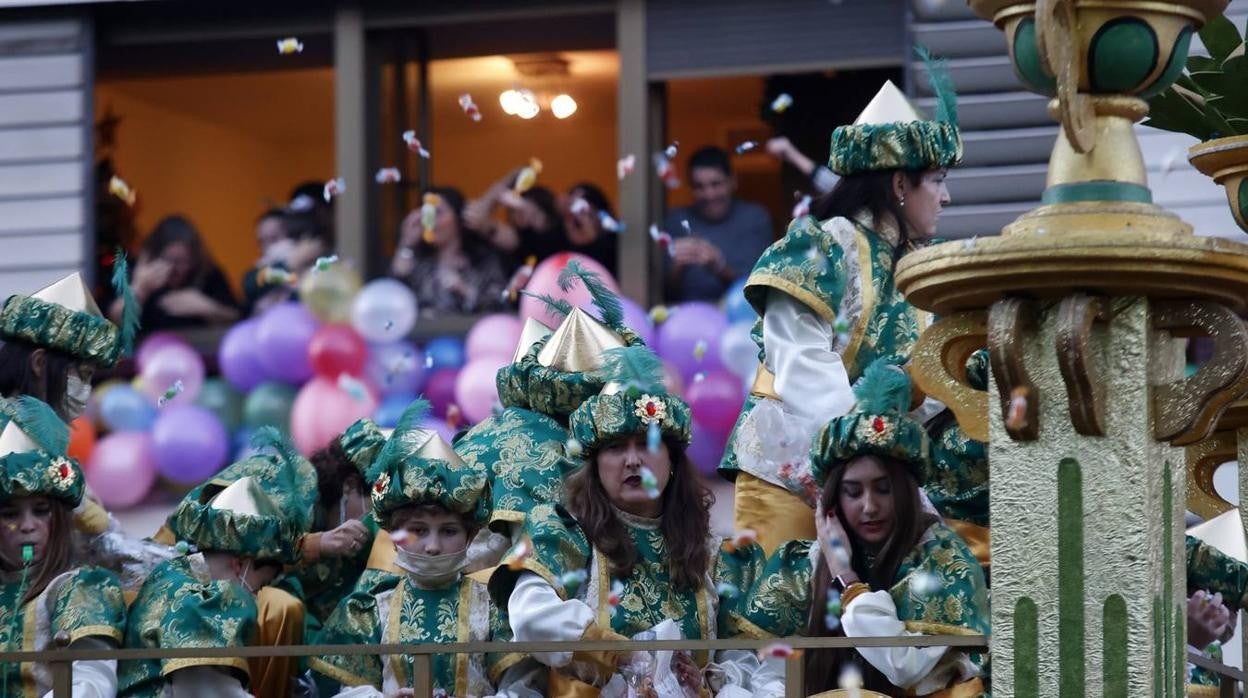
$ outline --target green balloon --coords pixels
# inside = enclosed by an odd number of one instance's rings
[[[264,426],[274,426],[287,433],[290,427],[290,414],[297,391],[293,387],[277,382],[266,382],[257,386],[248,394],[243,407],[243,419],[246,426],[251,429],[257,429]]]
[[[209,410],[219,418],[229,433],[233,433],[240,425],[242,421],[244,400],[242,395],[225,381],[218,378],[210,378],[205,380],[196,399],[195,404]]]

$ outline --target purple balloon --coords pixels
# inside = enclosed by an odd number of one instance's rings
[[[625,297],[620,297],[624,308],[624,324],[636,332],[649,347],[657,353],[658,349],[656,344],[657,336],[656,330],[650,319],[648,312],[632,299]]]
[[[142,391],[158,404],[167,391],[173,388],[180,382],[182,390],[171,397],[168,403],[176,405],[193,403],[201,390],[205,377],[203,358],[192,347],[182,344],[174,344],[158,348],[149,355],[147,362],[140,375]]]
[[[142,373],[151,355],[163,347],[174,345],[190,346],[177,332],[167,331],[160,331],[148,335],[140,344],[135,355],[135,361],[137,372]]]
[[[696,374],[723,368],[718,349],[721,338],[728,326],[724,313],[712,304],[701,302],[691,302],[676,306],[659,328],[658,335],[659,350],[661,357],[669,361],[678,369],[688,386]]]
[[[685,397],[697,422],[713,431],[726,433],[732,430],[745,400],[742,380],[730,372],[722,369],[718,369],[701,375],[686,387]]]
[[[502,313],[497,313],[483,317],[476,321],[468,333],[465,343],[466,356],[469,361],[487,357],[501,357],[509,363],[519,341],[522,330],[523,322],[514,315]]]
[[[394,394],[418,394],[423,384],[426,372],[426,361],[424,352],[407,340],[401,340],[397,342],[371,345],[365,368],[365,376],[372,385],[376,387],[382,396],[388,396]]]
[[[129,431],[114,433],[100,439],[84,467],[87,484],[108,509],[126,509],[140,502],[148,493],[155,481],[157,472],[153,457],[152,438],[148,433]]]
[[[715,476],[726,446],[729,433],[717,431],[701,425],[695,420],[692,425],[692,436],[690,444],[686,450],[686,456],[699,472],[706,476]]]
[[[153,454],[157,469],[168,480],[181,485],[196,485],[216,474],[225,465],[229,450],[229,440],[225,428],[213,413],[197,405],[175,405],[164,408],[153,426],[151,434]]]
[[[445,418],[447,414],[447,407],[455,402],[455,391],[459,370],[451,368],[444,368],[435,371],[429,375],[424,387],[424,397],[432,404],[432,414],[440,418]]]
[[[229,330],[223,339],[218,350],[218,360],[221,372],[229,383],[240,391],[246,393],[268,379],[268,374],[260,361],[257,334],[260,322],[258,318],[252,318],[237,324]]]
[[[272,378],[293,385],[301,385],[313,376],[313,371],[308,356],[308,346],[319,325],[317,319],[300,303],[288,302],[273,307],[262,316],[256,334],[260,363]]]
[[[436,432],[450,445],[456,432],[444,419],[426,418],[421,425],[422,428]]]

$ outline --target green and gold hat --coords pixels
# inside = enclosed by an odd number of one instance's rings
[[[930,81],[937,98],[937,117],[934,121],[924,118],[891,81],[887,81],[852,125],[838,127],[832,133],[829,168],[841,176],[874,171],[901,170],[925,170],[956,165],[962,159],[963,146],[958,127],[955,90],[942,61],[934,60],[921,46],[915,49],[926,65]]]
[[[570,415],[569,426],[572,436],[589,453],[613,441],[646,432],[655,423],[663,438],[675,441],[687,447],[691,434],[691,412],[687,404],[678,397],[667,394],[663,381],[662,366],[657,356],[643,345],[606,350],[602,367],[594,375],[607,383],[600,393],[586,400]]]
[[[72,508],[78,506],[83,497],[85,482],[79,463],[66,455],[69,442],[69,429],[48,405],[33,397],[23,396],[3,402],[3,409],[9,420],[0,433],[0,501],[26,496],[45,496],[62,501]]]
[[[338,437],[338,443],[349,461],[353,464],[359,473],[368,480],[370,468],[386,442],[386,437],[376,423],[367,418],[362,418],[352,424]]]
[[[17,294],[8,297],[0,311],[0,339],[25,341],[40,347],[56,350],[78,359],[106,367],[114,366],[120,357],[131,352],[138,329],[140,308],[129,286],[127,264],[123,253],[118,250],[112,280],[115,292],[124,299],[123,322],[120,329],[106,318],[100,310],[80,274],[76,272],[29,296]]]
[[[307,462],[275,428],[267,427],[257,431],[252,440],[253,449],[270,451],[255,455],[230,466],[217,477],[198,487],[185,497],[168,521],[170,528],[179,539],[186,540],[202,551],[216,551],[291,564],[298,560],[298,542],[311,526],[313,509],[305,481],[308,477],[304,466]]]
[[[527,373],[530,364],[522,361],[532,348],[551,334],[553,330],[530,316],[525,322],[511,362],[498,370],[496,377],[496,385],[501,405],[507,407],[529,408]]]
[[[881,359],[869,365],[854,388],[857,402],[848,414],[830,420],[815,436],[811,456],[812,476],[821,488],[832,469],[858,456],[873,455],[896,459],[906,464],[918,483],[922,484],[929,468],[932,448],[929,437],[922,426],[907,415],[911,398],[911,386],[908,374],[900,367]]]
[[[374,517],[385,526],[394,510],[413,505],[436,504],[483,525],[489,518],[489,498],[487,472],[483,466],[466,463],[437,432],[419,426],[431,408],[427,400],[417,399],[406,409],[376,460],[371,490]]]

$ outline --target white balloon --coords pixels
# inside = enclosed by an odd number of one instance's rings
[[[366,339],[372,342],[391,342],[405,337],[413,330],[417,317],[417,300],[407,285],[395,279],[381,278],[373,281],[364,286],[354,299],[351,316],[353,327]]]
[[[735,322],[728,327],[721,338],[719,348],[721,361],[732,373],[740,377],[745,381],[752,381],[757,371],[759,361],[758,357],[759,349],[749,334],[755,321],[749,320]]]

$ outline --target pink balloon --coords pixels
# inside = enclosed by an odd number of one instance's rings
[[[496,360],[488,357],[472,360],[461,369],[455,387],[455,399],[465,420],[470,423],[480,422],[491,415],[498,398],[495,378],[499,367]]]
[[[458,376],[460,369],[452,368],[444,368],[437,370],[430,374],[424,385],[424,397],[429,400],[432,406],[432,414],[439,418],[446,418],[448,407],[456,401],[455,393]]]
[[[684,396],[684,381],[678,369],[666,360],[662,360],[663,374],[663,383],[665,388],[669,394],[682,397]]]
[[[136,370],[141,373],[146,365],[148,357],[161,348],[175,344],[186,346],[190,346],[177,332],[167,331],[160,331],[148,335],[140,344],[135,355]]]
[[[367,387],[362,395],[353,395],[335,382],[317,376],[302,388],[296,397],[291,410],[291,436],[297,448],[305,455],[309,455],[327,444],[358,419],[371,416],[377,409],[377,399]]]
[[[501,356],[509,362],[519,341],[524,322],[514,315],[498,313],[485,316],[474,323],[466,338],[466,356],[469,361],[478,358]]]
[[[724,453],[727,444],[728,432],[721,432],[705,427],[695,420],[692,426],[692,436],[690,444],[686,450],[686,456],[699,472],[707,476],[715,475]]]
[[[701,378],[691,382],[686,391],[686,397],[696,421],[712,431],[726,433],[731,430],[737,419],[744,401],[744,395],[741,379],[726,370],[719,369],[700,374]]]
[[[126,509],[140,502],[150,491],[156,479],[157,469],[153,453],[151,435],[141,432],[117,432],[99,440],[85,468],[86,482],[105,507],[111,509]]]
[[[182,390],[168,400],[166,404],[177,405],[191,405],[199,393],[205,377],[203,358],[192,348],[184,344],[168,344],[151,352],[140,375],[141,390],[154,401],[158,401],[181,380]]]
[[[723,368],[718,349],[722,337],[727,330],[728,324],[722,311],[713,305],[702,302],[687,302],[674,307],[658,331],[658,340],[661,357],[679,369],[687,383],[698,373]]]
[[[620,294],[618,284],[609,272],[599,262],[579,253],[564,252],[553,255],[539,263],[525,288],[529,292],[549,295],[555,298],[567,300],[575,307],[587,308],[591,307],[591,296],[579,282],[568,292],[563,292],[558,283],[558,277],[570,261],[575,259],[586,269],[597,273],[611,290]],[[557,327],[561,319],[548,313],[543,302],[522,294],[519,306],[519,315],[521,320],[532,317],[552,328]]]

